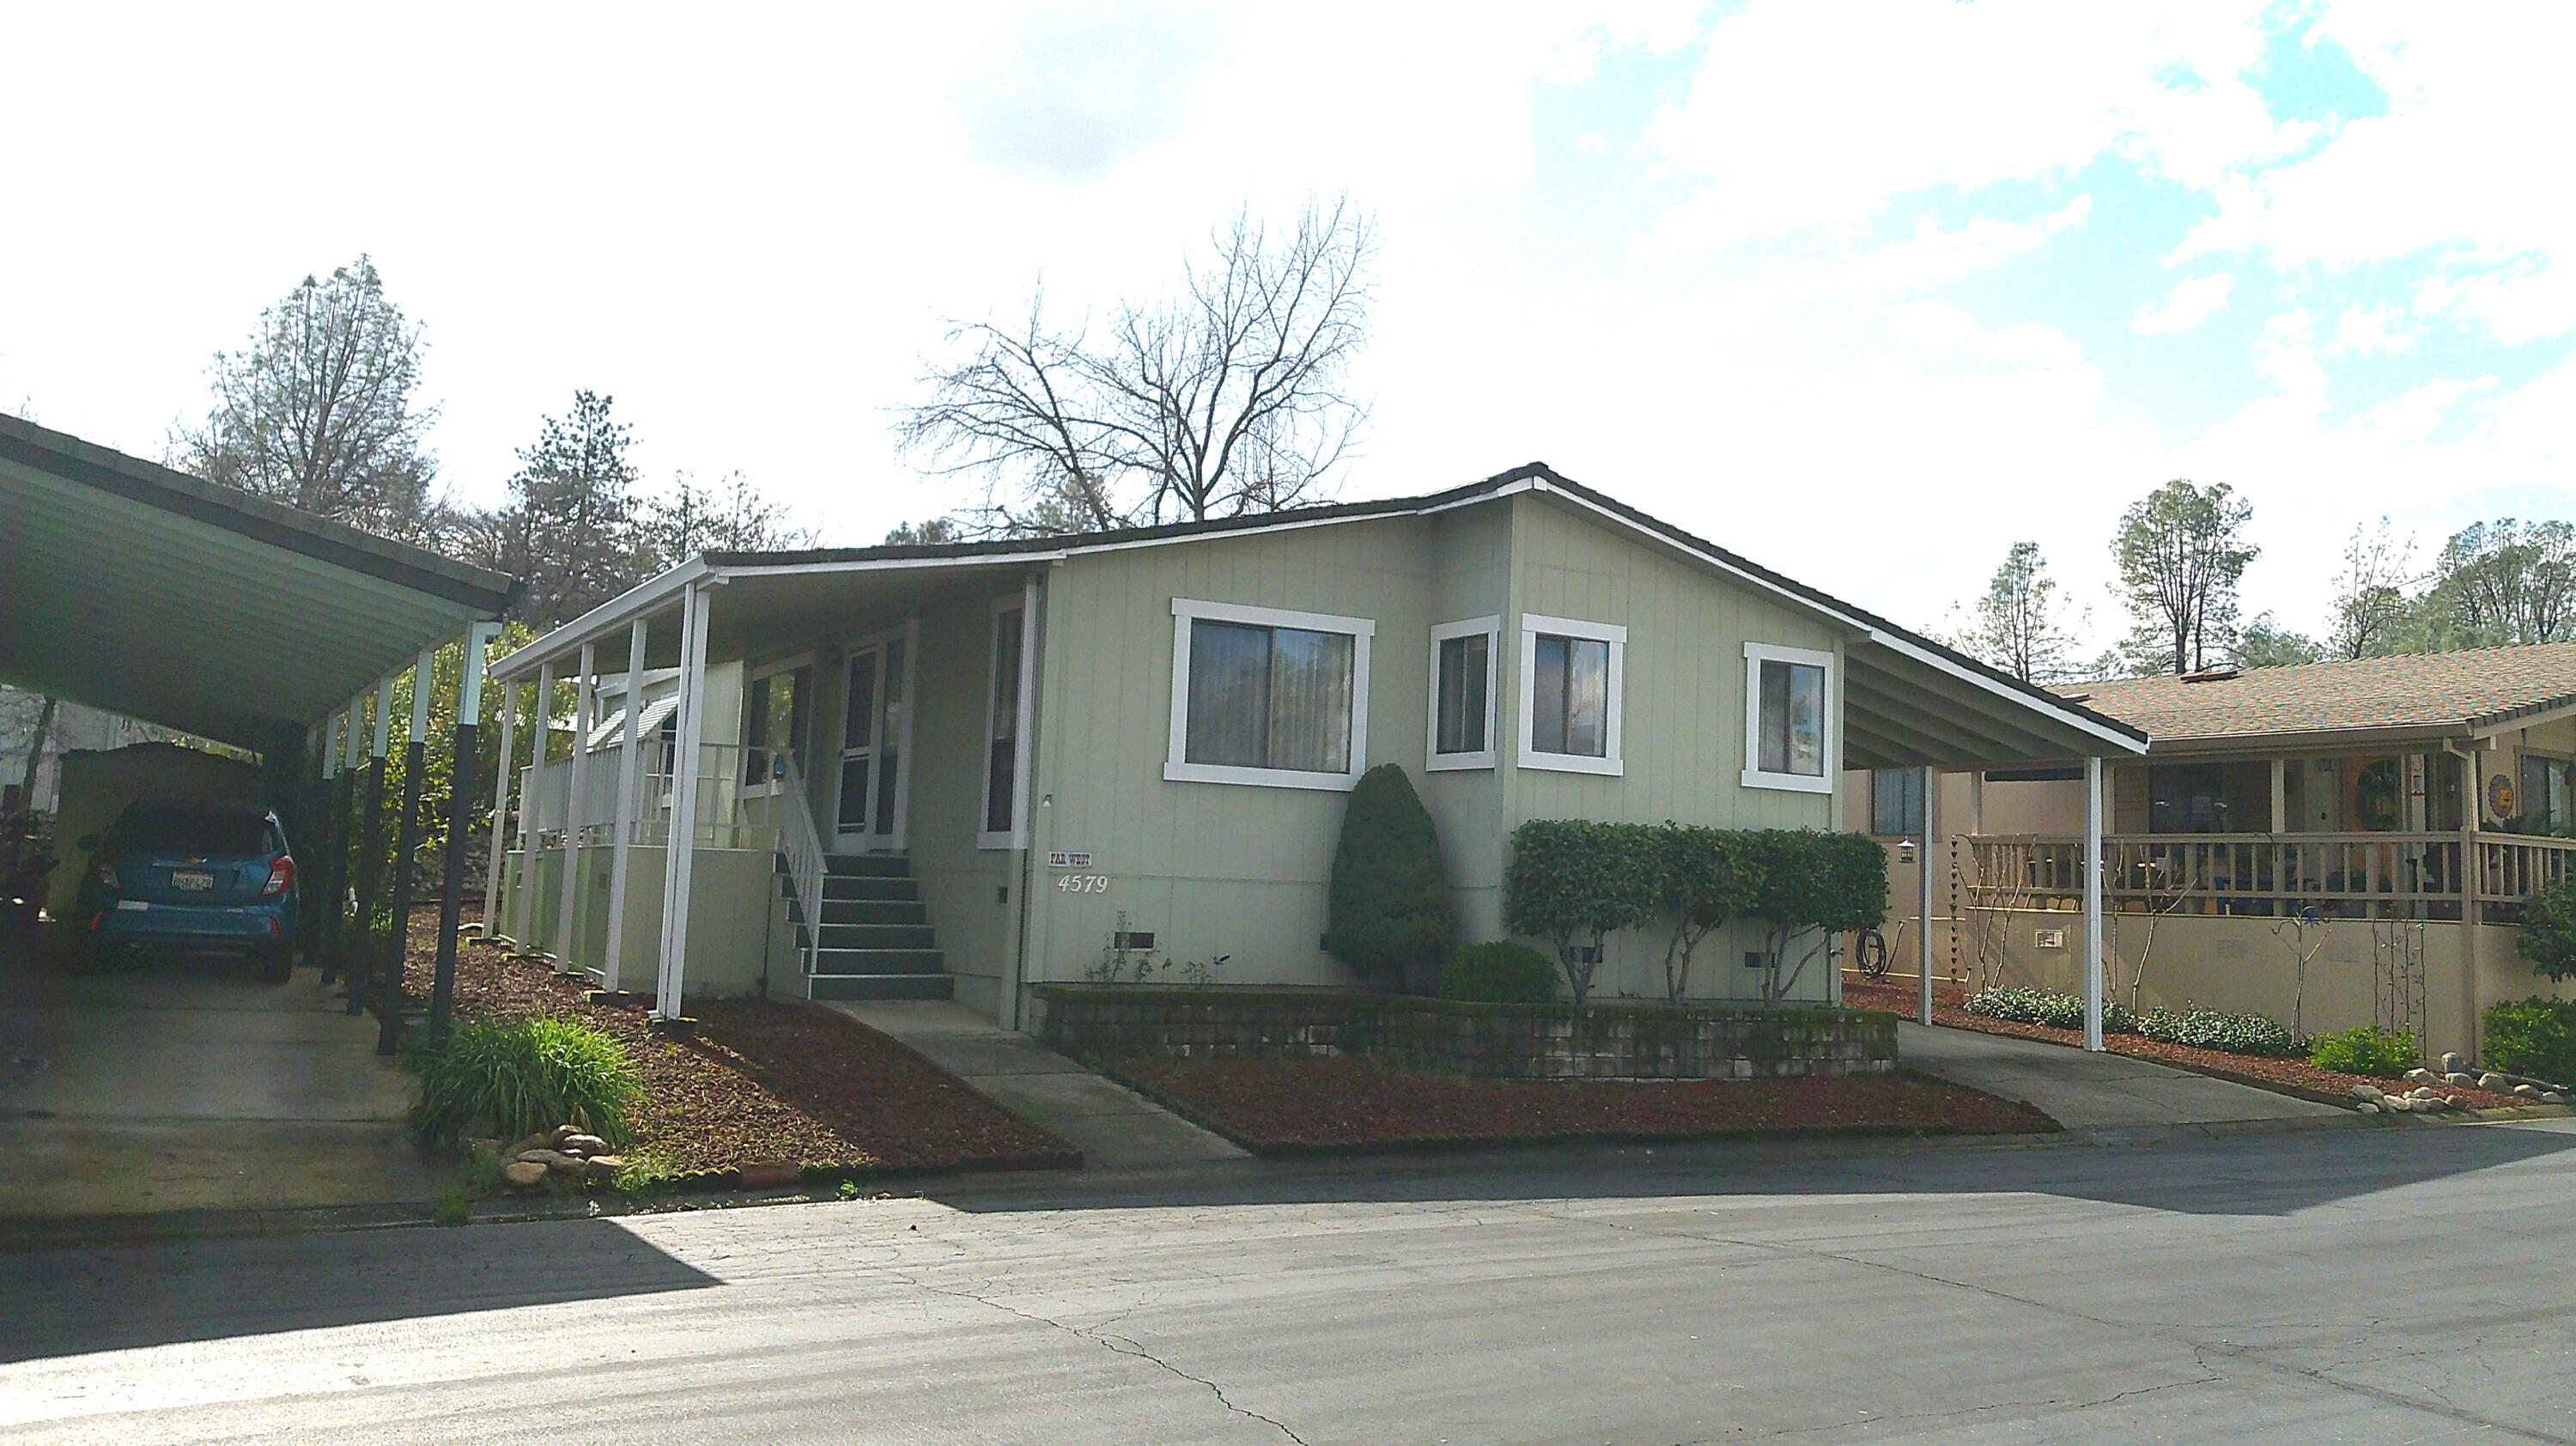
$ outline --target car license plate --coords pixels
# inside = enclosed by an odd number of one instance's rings
[[[213,879],[211,872],[203,870],[176,869],[170,873],[170,885],[175,891],[211,891]]]

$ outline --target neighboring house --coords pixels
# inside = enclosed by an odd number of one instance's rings
[[[1124,959],[1178,965],[1223,956],[1226,984],[1351,986],[1365,981],[1320,948],[1344,796],[1369,765],[1399,763],[1437,821],[1463,943],[1504,934],[1502,878],[1514,827],[1531,818],[1670,820],[1734,826],[1835,827],[1845,767],[2051,763],[2140,753],[2144,737],[1535,466],[1429,496],[1072,537],[764,554],[711,553],[573,621],[494,666],[507,708],[539,674],[599,673],[621,696],[582,707],[598,746],[532,786],[508,859],[496,870],[494,929],[633,990],[956,996],[1016,1024],[1026,985],[1080,979]],[[1713,998],[1754,994],[1749,926],[1709,941],[1696,977]],[[1661,943],[1641,936],[1617,942],[1602,974],[1608,996],[1662,994]],[[631,764],[622,728],[588,721],[623,709],[623,677],[639,634],[646,729]],[[1839,989],[1824,961],[1808,968],[1796,996],[1822,1000]],[[579,794],[580,827],[542,800]]]
[[[2065,695],[2153,735],[2147,758],[2107,770],[2109,964],[2119,1000],[2256,1011],[2316,1031],[2376,1022],[2416,1032],[2435,1050],[2469,1049],[2485,1005],[2553,990],[2517,955],[2512,921],[2521,898],[2575,869],[2576,642],[2082,684]],[[1936,801],[1936,951],[1957,979],[2072,986],[2083,788],[2071,770],[2004,767],[1945,776]],[[1885,834],[1900,854],[1895,891],[1904,927],[1915,927],[1913,869],[1896,837],[1920,829],[1920,784],[1914,778],[1855,776],[1849,825]]]

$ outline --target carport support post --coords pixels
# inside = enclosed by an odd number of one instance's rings
[[[343,851],[342,832],[346,796],[341,780],[342,728],[353,725],[341,714],[334,714],[322,727],[321,787],[318,794],[312,857],[316,865],[311,885],[304,893],[308,905],[319,903],[314,941],[323,984],[331,983],[338,967],[341,926],[340,858]]]
[[[557,971],[568,972],[578,968],[575,952],[577,912],[580,904],[579,871],[588,742],[595,706],[595,644],[586,642],[581,648],[574,686],[574,715],[567,775],[567,801],[565,821],[565,859],[555,946]]]
[[[406,768],[396,846],[391,938],[382,981],[378,1054],[392,1055],[398,1046],[404,1002],[404,963],[407,951],[408,922],[415,891],[412,876],[419,840],[419,817],[430,703],[434,688],[435,650],[422,650],[416,662],[405,754]]]
[[[496,780],[490,818],[486,884],[481,922],[481,937],[487,944],[500,935],[500,887],[507,861],[508,796],[514,740],[518,688],[515,682],[502,682],[499,712],[501,729],[496,757]]]
[[[1933,1024],[1934,1001],[1932,979],[1933,965],[1934,847],[1939,776],[1936,769],[1928,765],[1920,769],[1922,798],[1921,837],[1917,856],[1919,923],[1917,946],[1919,985],[1919,1019],[1923,1025]]]
[[[2104,966],[2103,893],[2104,889],[2102,792],[2103,784],[2103,759],[2099,756],[2088,756],[2084,765],[2085,813],[2083,853],[2084,880],[2085,1050],[2103,1052]]]
[[[640,721],[642,709],[643,660],[648,639],[648,621],[640,616],[631,624],[625,687],[625,703],[613,828],[608,911],[603,959],[603,985],[614,993],[623,989],[621,961],[632,835],[635,822]]]
[[[448,829],[443,861],[440,912],[429,1017],[429,1036],[433,1049],[445,1040],[452,1012],[466,845],[471,822],[476,746],[485,653],[498,629],[498,623],[477,623],[468,628],[460,663],[459,698],[453,737]]]
[[[351,953],[347,1013],[356,1016],[366,1008],[366,991],[372,980],[372,970],[381,965],[381,948],[374,933],[378,906],[383,901],[386,869],[383,829],[383,804],[390,743],[390,718],[393,701],[393,675],[388,674],[379,682],[370,745],[371,765],[368,776],[358,875],[359,889],[359,920],[357,942]]]
[[[530,720],[531,748],[530,767],[520,801],[520,832],[524,850],[523,877],[517,893],[517,917],[513,935],[521,955],[536,953],[533,939],[535,898],[541,874],[539,851],[541,835],[536,825],[536,801],[532,794],[547,761],[551,730],[551,694],[554,678],[553,665],[548,663],[540,667]]]

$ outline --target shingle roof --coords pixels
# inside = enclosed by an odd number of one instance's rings
[[[2251,669],[2197,681],[2171,676],[2080,684],[2061,690],[2099,711],[2146,730],[2156,742],[2327,732],[2390,730],[2465,731],[2576,702],[2576,641]]]

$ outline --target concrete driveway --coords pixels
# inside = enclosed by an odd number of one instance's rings
[[[400,1123],[412,1089],[391,1060],[376,1056],[374,1018],[346,1016],[344,1002],[303,968],[284,986],[262,982],[232,960],[163,960],[103,975],[69,975],[50,964],[40,941],[0,940],[0,1162],[0,1218],[142,1213],[197,1209],[260,1209],[427,1201],[445,1180],[410,1144]]]
[[[2112,1053],[2094,1054],[2059,1045],[1939,1026],[1899,1022],[1899,1058],[1904,1066],[1953,1083],[2031,1104],[2071,1130],[2171,1128],[2330,1118],[2348,1113],[2333,1107]]]

